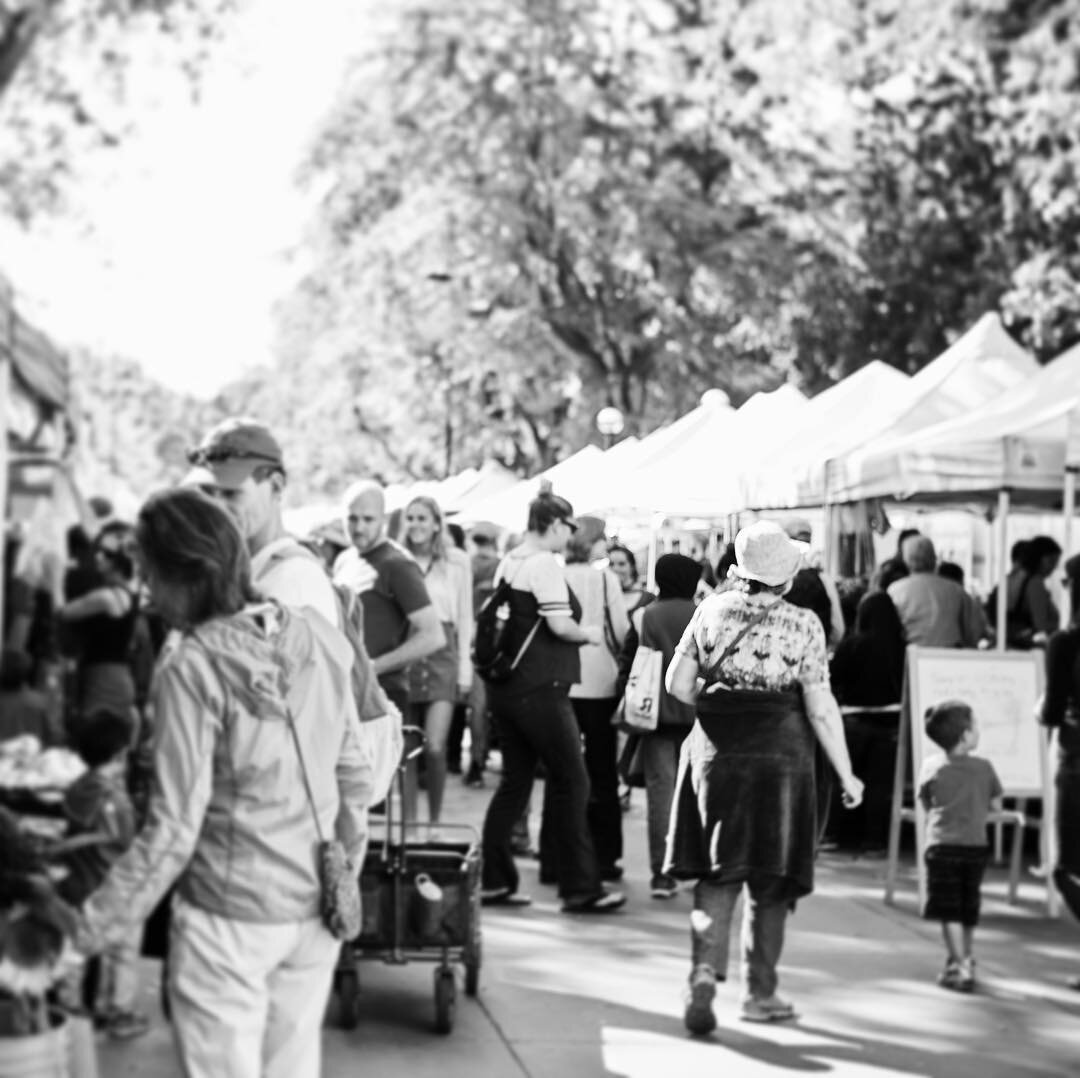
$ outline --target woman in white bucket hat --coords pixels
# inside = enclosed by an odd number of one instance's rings
[[[752,1021],[773,1021],[794,1017],[794,1006],[777,996],[777,972],[787,915],[798,899],[812,892],[817,827],[817,797],[814,766],[815,738],[837,772],[849,808],[861,802],[862,784],[852,773],[839,710],[830,689],[824,631],[816,614],[782,601],[805,550],[773,522],[758,522],[740,531],[735,542],[737,565],[731,569],[740,586],[704,600],[685,631],[667,674],[667,691],[696,707],[696,721],[681,750],[664,871],[677,878],[696,880],[692,916],[692,966],[684,1018],[689,1031],[703,1036],[716,1028],[712,1005],[717,980],[726,980],[730,923],[739,894],[746,888],[742,955],[743,995],[741,1018]]]

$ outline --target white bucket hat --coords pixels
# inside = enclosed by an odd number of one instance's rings
[[[759,521],[740,530],[735,539],[735,553],[738,564],[731,570],[738,576],[744,579],[757,581],[769,587],[775,587],[787,583],[798,571],[805,548],[802,544],[792,541],[783,528],[773,521]]]

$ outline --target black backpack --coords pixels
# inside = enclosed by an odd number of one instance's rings
[[[478,674],[484,681],[497,684],[508,680],[516,669],[540,627],[542,618],[538,617],[520,647],[515,647],[512,629],[513,622],[510,604],[512,588],[510,581],[504,579],[499,582],[480,608],[476,616],[471,655],[472,662]]]

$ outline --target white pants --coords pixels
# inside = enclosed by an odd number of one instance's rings
[[[169,958],[169,988],[175,1041],[186,1078],[319,1078],[321,1067],[321,1026],[340,946],[318,919],[282,924],[244,922],[214,915],[179,900],[174,903]]]

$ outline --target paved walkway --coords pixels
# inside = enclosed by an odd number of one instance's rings
[[[798,1072],[886,1078],[897,1076],[1024,1078],[1080,1074],[1080,995],[1064,988],[1065,978],[1080,971],[1080,926],[1047,920],[1040,908],[1041,884],[1025,882],[1018,907],[1006,905],[1003,874],[991,873],[978,942],[980,990],[970,997],[946,992],[933,983],[942,962],[937,928],[915,917],[914,874],[910,871],[895,908],[880,899],[884,864],[825,854],[819,865],[817,892],[791,918],[782,968],[782,991],[796,1002],[801,1017],[792,1024],[761,1026],[737,1022],[738,972],[717,994],[718,1031],[707,1040],[690,1039],[682,1028],[680,994],[687,971],[689,893],[663,903],[647,895],[643,794],[636,790],[634,806],[625,820],[629,902],[624,912],[604,919],[560,914],[553,889],[537,885],[535,864],[525,863],[523,885],[537,900],[528,910],[484,910],[484,960],[479,997],[470,1001],[459,990],[456,1027],[449,1037],[433,1034],[432,967],[363,965],[363,1018],[349,1034],[329,1025],[324,1034],[326,1078],[358,1074],[443,1078],[540,1078],[754,1076]],[[151,1035],[123,1046],[100,1041],[101,1078],[180,1078],[166,1027],[158,1015]],[[446,816],[479,824],[491,791],[465,789],[451,776]],[[147,963],[146,1006],[154,1009],[156,967]]]

